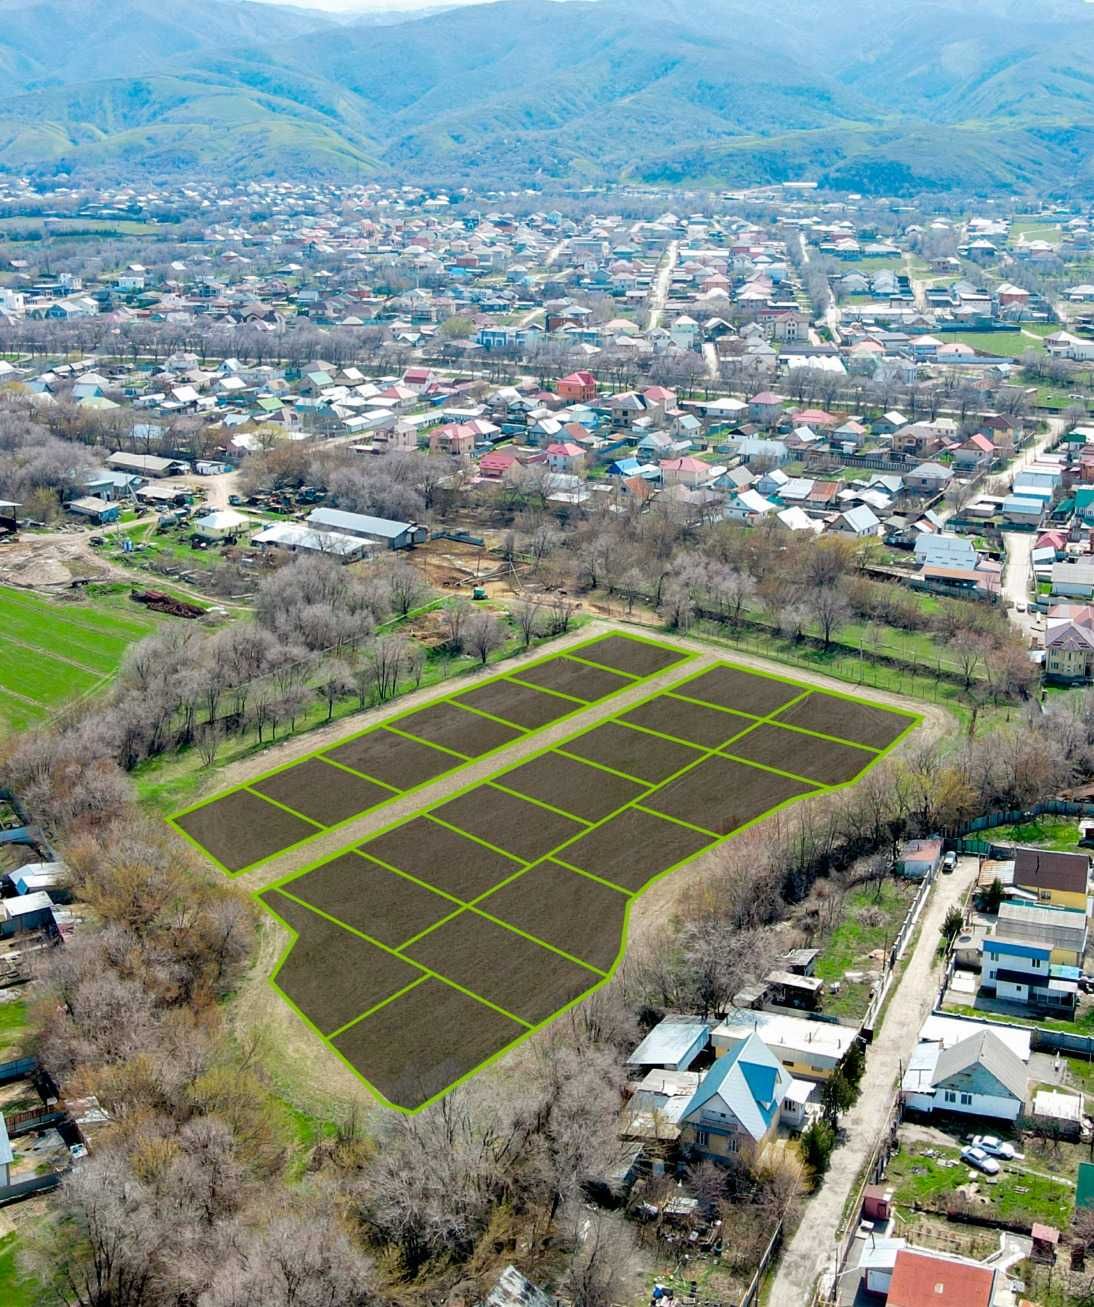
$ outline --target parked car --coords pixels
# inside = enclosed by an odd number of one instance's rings
[[[941,867],[943,873],[948,874],[952,873],[956,869],[957,861],[957,854],[953,851],[947,851],[943,857]]]
[[[1023,613],[1027,611],[1027,603],[1023,601],[1019,601],[1015,603],[1016,612]]]
[[[1008,1160],[1016,1159],[1017,1154],[1013,1144],[998,1137],[989,1135],[978,1135],[973,1137],[972,1143],[973,1147],[979,1148],[992,1157]]]
[[[968,1146],[961,1150],[960,1157],[966,1164],[989,1175],[997,1175],[1000,1170],[999,1164],[994,1160],[981,1148],[974,1146]]]

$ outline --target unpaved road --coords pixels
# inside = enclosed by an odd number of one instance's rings
[[[782,1253],[768,1299],[769,1307],[807,1307],[819,1279],[834,1274],[840,1223],[847,1200],[851,1196],[872,1153],[900,1071],[914,1047],[920,1027],[931,1010],[942,965],[936,954],[941,927],[949,908],[961,903],[977,877],[978,859],[962,857],[953,875],[940,875],[921,916],[919,935],[892,996],[881,1027],[869,1049],[859,1100],[841,1122],[841,1142],[832,1155],[830,1167],[820,1191],[806,1203],[800,1225]]]

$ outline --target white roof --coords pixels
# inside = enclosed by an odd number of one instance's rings
[[[963,1019],[933,1015],[927,1018],[920,1031],[919,1038],[920,1042],[935,1042],[947,1048],[982,1030],[987,1030],[994,1034],[1024,1063],[1028,1063],[1030,1056],[1030,1032],[1022,1028],[998,1023],[977,1022]]]
[[[818,1021],[750,1009],[731,1009],[724,1021],[713,1032],[715,1037],[744,1038],[753,1031],[772,1048],[781,1047],[815,1052],[824,1057],[840,1059],[857,1037],[857,1031],[831,1022]]]
[[[318,531],[297,523],[276,523],[252,537],[252,542],[257,545],[272,544],[304,549],[333,555],[348,556],[368,547],[368,542],[362,538],[331,532]]]

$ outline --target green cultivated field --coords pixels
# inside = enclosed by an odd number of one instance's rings
[[[157,619],[134,607],[132,612],[106,601],[65,602],[45,599],[32,593],[0,586],[0,732],[23,729],[40,721],[65,703],[94,690],[113,676],[129,645],[151,633],[158,625]]]

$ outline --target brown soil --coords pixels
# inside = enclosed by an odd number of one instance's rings
[[[233,873],[274,855],[292,845],[317,833],[315,826],[245,790],[239,790],[175,819],[176,824]]]
[[[394,949],[431,926],[456,908],[452,902],[381,866],[355,851],[336,858],[311,871],[302,874],[281,888],[349,926]]]
[[[251,788],[326,826],[334,825],[391,799],[391,790],[329,764],[320,757],[305,761],[265,779],[254,783]]]
[[[619,720],[710,749],[720,746],[752,725],[752,720],[739,714],[701,706],[664,694],[624,714]]]
[[[519,863],[485,848],[423,817],[417,817],[361,845],[362,852],[412,875],[445,892],[465,900],[476,898],[518,870]]]
[[[502,680],[460,694],[454,701],[481,710],[514,725],[530,730],[534,730],[573,712],[581,706],[577,703],[529,688],[507,680]]]
[[[470,910],[445,923],[406,950],[406,955],[531,1024],[544,1020],[595,984],[599,978],[595,973]]]
[[[630,679],[606,670],[589,666],[577,661],[562,657],[517,673],[521,682],[574,696],[588,702],[594,702],[616,693],[634,683]]]
[[[779,716],[780,721],[878,749],[888,746],[912,723],[912,719],[904,714],[820,693],[814,693]]]
[[[647,789],[643,785],[597,769],[555,753],[547,753],[496,778],[497,783],[560,809],[586,821],[596,822],[639,797]]]
[[[511,923],[520,929],[603,970],[609,970],[622,942],[627,896],[552,862],[537,865],[517,879],[502,887],[479,905],[482,911]]]
[[[370,731],[326,752],[325,757],[400,790],[410,789],[460,766],[460,760],[449,754],[380,728]]]
[[[436,817],[523,860],[531,862],[548,853],[583,829],[580,823],[517,798],[489,785],[481,785],[432,811]]]
[[[876,759],[876,754],[857,747],[785,730],[773,725],[761,725],[727,747],[723,752],[748,761],[753,761],[810,778],[824,784],[840,784],[851,780]]]
[[[273,890],[261,897],[299,936],[274,978],[278,987],[325,1033],[334,1031],[415,980],[421,973],[419,969],[312,912]]]
[[[449,703],[442,702],[413,713],[393,724],[400,730],[424,740],[452,749],[468,757],[477,757],[509,744],[521,737],[522,732]]]
[[[559,855],[564,861],[631,891],[637,891],[653,876],[700,851],[713,841],[712,837],[632,808],[610,820],[567,847]]]
[[[575,656],[632,675],[644,677],[661,672],[683,660],[684,654],[680,653],[619,634],[613,634],[575,652]]]
[[[658,784],[699,758],[698,752],[691,747],[629,728],[617,722],[609,722],[597,727],[565,745],[565,752],[583,757],[652,784]]]
[[[525,1032],[522,1026],[460,991],[430,978],[347,1030],[332,1042],[336,1048],[390,1103],[414,1109],[476,1067]]]
[[[711,669],[679,688],[680,693],[724,708],[737,709],[760,717],[766,716],[801,694],[803,687],[787,684],[775,679],[751,674],[733,667],[720,666]]]
[[[810,785],[714,755],[644,800],[644,805],[656,811],[714,832],[719,835],[726,835],[787,800],[811,792]]]

